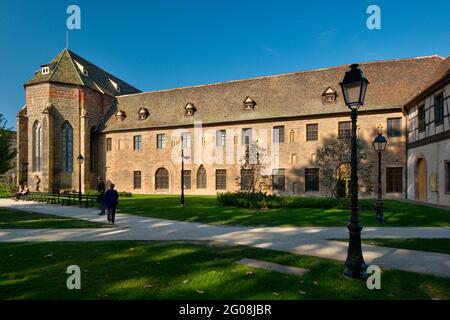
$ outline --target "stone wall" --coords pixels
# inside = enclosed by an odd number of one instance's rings
[[[215,187],[215,169],[227,169],[227,190],[232,191],[236,189],[235,179],[239,174],[240,167],[237,161],[240,149],[242,155],[241,138],[241,129],[246,128],[252,128],[254,137],[255,133],[259,133],[258,139],[261,144],[267,139],[267,155],[271,155],[271,161],[266,167],[270,173],[272,168],[284,168],[286,173],[286,191],[277,193],[288,194],[305,195],[304,169],[318,167],[315,158],[318,149],[338,136],[338,121],[350,121],[350,117],[342,115],[280,122],[274,121],[203,127],[203,133],[195,133],[193,128],[169,129],[153,129],[106,133],[102,135],[102,149],[100,163],[105,163],[105,178],[115,183],[118,190],[139,193],[162,193],[179,194],[181,180],[180,149],[180,137],[182,132],[190,131],[192,142],[191,161],[186,161],[185,170],[191,170],[191,190],[186,190],[186,194],[214,194],[218,191]],[[379,113],[361,114],[358,119],[358,135],[372,163],[377,167],[377,158],[372,146],[372,142],[376,135],[378,123],[387,128],[387,118],[402,117],[402,133],[406,132],[405,122],[401,112],[383,112]],[[385,192],[385,167],[403,167],[403,188],[406,189],[406,180],[405,137],[403,133],[402,137],[389,138],[387,149],[383,156],[383,192]],[[223,151],[224,158],[234,152],[233,163],[209,163],[205,148],[213,149],[215,145],[215,130],[227,130],[227,146],[233,148]],[[170,175],[168,190],[155,190],[155,171],[161,167],[167,168]],[[284,126],[285,133],[284,143],[279,144],[278,151],[276,145],[271,143],[272,135],[271,130],[273,126]],[[207,189],[197,189],[197,171],[202,164],[207,172]],[[318,123],[318,141],[306,141],[306,124]],[[142,179],[142,187],[138,190],[133,190],[133,171],[141,171]],[[156,149],[156,135],[164,133],[166,138],[166,149]],[[142,136],[142,150],[137,151],[133,150],[133,137],[138,135]],[[109,137],[112,142],[112,151],[106,151],[106,141]],[[387,194],[388,197],[405,197],[405,192],[395,194]],[[203,144],[203,156],[196,155],[196,150],[200,150]],[[374,167],[374,184],[376,181],[376,167]],[[318,195],[323,193],[306,193],[308,195]],[[291,132],[295,136],[291,142]],[[213,134],[207,135],[208,129]],[[172,135],[176,141],[172,143]]]

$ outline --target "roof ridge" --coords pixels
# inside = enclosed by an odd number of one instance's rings
[[[341,68],[349,66],[351,64],[342,64],[342,65],[299,71],[290,72],[272,75],[260,76],[252,77],[248,78],[223,81],[213,83],[178,87],[174,88],[155,90],[139,92],[140,93],[134,93],[118,96],[123,97],[139,95],[172,91],[212,86],[242,82],[246,81],[255,80],[274,78],[278,77],[295,75],[316,72]],[[390,59],[375,61],[359,62],[360,65],[364,64],[364,65],[381,63],[400,62],[425,59],[438,58],[445,60],[442,56],[435,54],[434,55],[405,58]]]
[[[95,68],[102,72],[110,78],[114,78],[112,80],[116,79],[115,80],[119,81],[133,89],[141,92],[141,90],[137,89],[137,88],[126,81],[118,77],[107,71],[103,68],[72,51],[70,49],[66,49],[71,57],[72,60],[82,60],[87,63],[91,65]]]
[[[79,70],[77,66],[76,66],[74,62],[74,58],[73,58],[71,53],[73,53],[67,48],[63,49],[66,51],[69,56],[73,69],[74,68],[77,75],[81,82],[84,86],[88,86],[87,85],[83,80],[78,70]]]
[[[57,62],[56,63],[55,67],[54,67],[50,76],[48,79],[48,81],[52,81],[52,79],[56,72],[59,66],[64,54],[64,50],[66,50],[65,48],[61,53]]]

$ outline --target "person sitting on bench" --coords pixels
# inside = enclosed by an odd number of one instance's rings
[[[19,200],[22,195],[23,195],[25,186],[22,184],[20,184],[19,187],[18,193],[17,191],[14,196],[16,201]]]

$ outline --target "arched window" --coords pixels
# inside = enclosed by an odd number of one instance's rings
[[[62,126],[62,140],[61,138],[62,144],[62,171],[65,172],[73,172],[73,130],[71,125],[67,122]]]
[[[90,170],[91,172],[95,172],[96,170],[96,163],[97,159],[96,154],[96,134],[95,127],[92,127],[90,131]]]
[[[155,189],[168,189],[169,187],[169,173],[167,169],[163,168],[160,168],[156,170],[155,177]]]
[[[41,171],[42,155],[42,127],[38,120],[36,121],[33,126],[33,161],[32,165],[33,167],[33,171]]]
[[[206,189],[207,187],[207,176],[205,168],[201,165],[198,170],[197,173],[197,189]]]
[[[290,132],[290,141],[291,143],[295,142],[295,132],[296,131],[292,130]]]

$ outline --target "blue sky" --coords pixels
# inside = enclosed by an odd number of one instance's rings
[[[70,31],[70,49],[85,58],[144,91],[224,81],[367,61],[438,54],[445,57],[450,54],[450,1],[444,1],[302,1],[234,0],[138,1],[0,1],[0,60],[2,64],[0,80],[0,112],[6,116],[10,126],[15,126],[15,114],[25,101],[23,84],[41,64],[48,62],[65,47],[67,8],[71,3],[81,7],[81,30]],[[366,26],[366,9],[371,3],[381,7],[381,30],[369,30]]]

